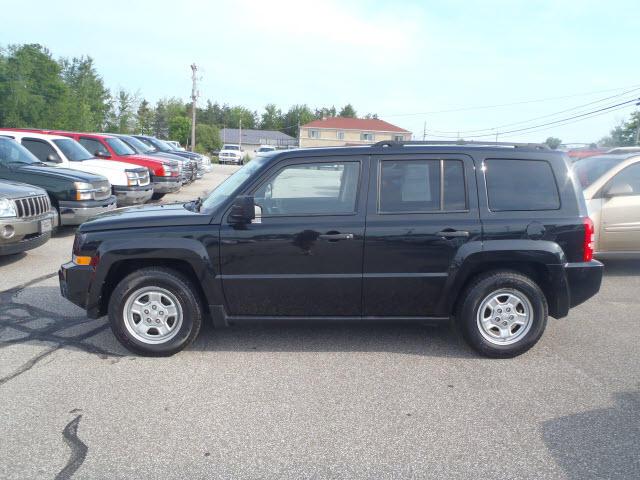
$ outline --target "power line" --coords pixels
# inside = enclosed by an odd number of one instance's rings
[[[581,93],[562,96],[551,97],[513,102],[509,103],[466,107],[461,107],[449,109],[423,112],[418,112],[380,115],[382,117],[388,118],[392,117],[409,116],[430,115],[434,114],[447,113],[476,110],[497,108],[534,103],[536,103],[586,96],[632,88],[640,87],[639,83],[634,85]]]
[[[517,133],[552,125],[556,125],[561,123],[565,125],[569,123],[573,123],[572,120],[581,119],[585,117],[591,118],[594,114],[602,112],[607,113],[618,110],[630,105],[630,104],[640,102],[640,97],[613,105],[612,105],[588,112],[557,120],[554,121],[522,128],[510,130],[502,132],[497,131],[493,133],[478,135],[465,135],[465,138],[478,138],[490,136],[495,134],[502,135],[506,135],[512,133]],[[438,138],[451,138],[451,136],[445,136],[434,134],[428,132],[430,137],[431,136]]]
[[[640,87],[623,92],[623,93],[607,97],[570,108],[552,113],[516,122],[496,126],[489,128],[470,130],[443,131],[439,130],[432,130],[432,132],[443,134],[453,134],[458,132],[463,134],[483,132],[494,132],[498,129],[518,125],[529,123],[538,120],[552,117],[572,111],[581,109],[588,106],[598,104],[614,98],[623,97],[640,90]]]

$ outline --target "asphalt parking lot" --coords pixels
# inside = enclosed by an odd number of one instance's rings
[[[0,259],[0,396],[3,406],[0,416],[0,478],[346,478],[619,479],[640,478],[640,261],[608,262],[601,293],[560,321],[551,319],[541,342],[527,354],[509,361],[478,358],[451,329],[400,323],[351,324],[285,323],[233,327],[220,331],[206,326],[194,345],[172,358],[144,358],[131,355],[117,343],[104,319],[93,320],[60,296],[56,274],[58,266],[70,258],[73,229],[64,228],[47,244],[28,253]],[[206,177],[164,201],[190,200],[215,186],[236,167],[217,166]]]

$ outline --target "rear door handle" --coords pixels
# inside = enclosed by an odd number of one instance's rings
[[[460,237],[469,237],[469,232],[467,231],[455,230],[445,230],[437,232],[436,231],[436,235],[439,236],[447,238]]]
[[[323,234],[319,235],[319,238],[323,240],[331,241],[346,240],[351,240],[354,238],[354,234],[350,233],[329,233],[327,234]]]

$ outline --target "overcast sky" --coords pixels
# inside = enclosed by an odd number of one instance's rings
[[[589,1],[407,1],[266,1],[200,2],[188,0],[177,2],[111,0],[91,7],[92,2],[73,0],[50,2],[23,0],[12,7],[1,24],[0,45],[34,42],[47,46],[56,57],[91,55],[110,89],[122,87],[153,101],[169,95],[187,100],[190,94],[190,63],[200,65],[200,99],[243,105],[260,112],[266,103],[275,103],[285,109],[295,103],[307,103],[311,108],[352,103],[360,115],[371,112],[422,137],[424,121],[431,139],[440,134],[467,137],[498,126],[501,132],[547,122],[618,103],[639,94],[640,90],[550,118],[546,115],[640,88],[638,0],[601,2]],[[547,127],[539,132],[503,134],[505,140],[540,141],[553,134],[568,142],[587,142],[597,140],[633,111],[630,107],[571,124]],[[571,96],[564,98],[492,108],[467,108]],[[466,109],[441,114],[435,111]],[[534,122],[518,123],[541,116]]]

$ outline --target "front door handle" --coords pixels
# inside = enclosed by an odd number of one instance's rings
[[[351,240],[354,238],[354,234],[350,233],[326,233],[328,234],[323,234],[319,235],[319,238],[323,240],[331,241],[336,242],[334,241],[345,240]]]
[[[455,230],[445,230],[441,231],[435,233],[437,234],[435,235],[447,238],[462,237],[469,237],[469,232],[467,231]]]

